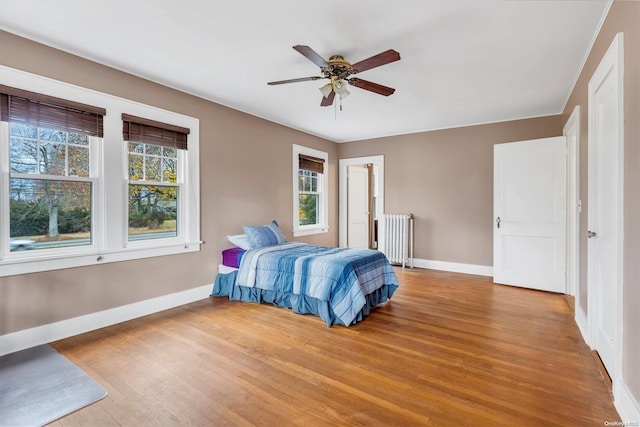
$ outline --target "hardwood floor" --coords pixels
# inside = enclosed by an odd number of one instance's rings
[[[297,315],[273,306],[234,302],[222,298],[208,299],[54,343],[54,347],[90,374],[110,392],[105,399],[53,423],[62,426],[222,425],[387,426],[601,426],[619,420],[606,385],[573,320],[571,310],[564,296],[492,284],[490,278],[425,270],[396,269],[401,284],[392,301],[376,309],[365,321],[349,328],[339,326],[328,328],[318,317]]]

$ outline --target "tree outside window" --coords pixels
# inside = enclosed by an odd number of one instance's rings
[[[177,183],[178,150],[176,148],[164,147],[152,144],[128,142],[128,167],[129,183],[128,206],[129,223],[128,234],[128,241],[154,238],[173,237],[177,236],[178,206],[178,197],[179,187]]]
[[[26,249],[45,249],[55,247],[86,245],[91,243],[91,199],[92,183],[90,179],[90,137],[84,134],[43,128],[26,124],[10,123],[10,196],[9,205],[11,251]]]
[[[314,225],[319,224],[318,208],[320,197],[319,178],[318,173],[300,169],[299,172],[299,217],[300,225]]]

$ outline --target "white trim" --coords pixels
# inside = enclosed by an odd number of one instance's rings
[[[384,154],[364,157],[339,159],[339,246],[346,247],[347,243],[348,214],[347,216],[348,196],[347,183],[349,166],[368,164],[374,164],[377,168],[378,181],[376,203],[376,211],[381,216],[384,211]],[[380,242],[384,233],[381,231],[384,226],[382,221],[379,221],[378,230],[379,241],[378,242],[378,248],[383,247]]]
[[[493,277],[493,267],[491,266],[476,265],[442,261],[418,259],[414,258],[412,259],[414,267],[460,273],[485,276],[489,277]]]
[[[640,425],[640,404],[636,401],[624,382],[620,379],[614,387],[613,393],[614,395],[614,405],[619,415],[625,426],[636,426]]]
[[[580,190],[580,105],[576,105],[572,113],[566,123],[563,129],[563,133],[567,142],[567,164],[566,168],[567,174],[567,203],[566,212],[567,216],[566,237],[566,294],[575,296],[576,304],[579,304],[579,265],[580,213],[581,209]]]
[[[211,293],[212,285],[202,286],[126,305],[44,325],[0,336],[0,356],[6,354],[69,337],[115,324],[200,300],[205,298]]]
[[[324,233],[328,232],[329,227],[328,224],[328,178],[329,172],[328,153],[326,152],[295,144],[293,144],[292,149],[293,153],[292,158],[292,175],[293,179],[292,184],[292,204],[293,228],[292,232],[295,237]],[[299,226],[299,198],[298,185],[299,155],[303,154],[323,159],[324,161],[324,172],[320,184],[321,187],[320,198],[321,209],[320,214],[320,224],[312,225]]]
[[[586,314],[582,308],[576,302],[574,310],[575,311],[574,316],[575,321],[585,343],[591,348],[588,331],[589,332],[588,322]]]

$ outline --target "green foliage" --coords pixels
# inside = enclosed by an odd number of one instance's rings
[[[79,208],[75,208],[63,211],[58,214],[59,228],[59,233],[68,233],[85,232],[90,231],[91,225],[91,216],[89,211]]]
[[[316,195],[301,194],[299,198],[299,211],[300,225],[311,225],[319,223],[317,212],[318,200],[318,196]]]
[[[165,220],[170,219],[167,214],[161,211],[155,210],[145,211],[140,212],[130,211],[129,216],[129,227],[136,228],[142,228],[157,229],[161,227]]]
[[[42,204],[37,201],[20,201],[10,200],[10,237],[32,236],[46,233],[49,219],[47,208]]]
[[[48,210],[45,204],[38,200],[20,201],[10,200],[10,237],[18,237],[44,235],[48,233],[49,221],[49,215]],[[83,208],[76,207],[74,208],[60,210],[58,214],[58,223],[59,233],[65,233],[88,232],[91,228],[91,218],[90,211]]]

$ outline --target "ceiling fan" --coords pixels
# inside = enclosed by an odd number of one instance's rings
[[[330,79],[329,83],[319,89],[324,94],[320,106],[332,106],[336,93],[342,98],[348,96],[347,84],[382,95],[388,96],[394,93],[395,89],[355,77],[348,78],[352,75],[399,60],[401,55],[393,48],[353,64],[347,62],[342,55],[333,55],[327,61],[308,46],[302,45],[297,45],[292,48],[320,67],[321,76],[315,76],[268,82],[268,85],[275,85],[323,79]]]

